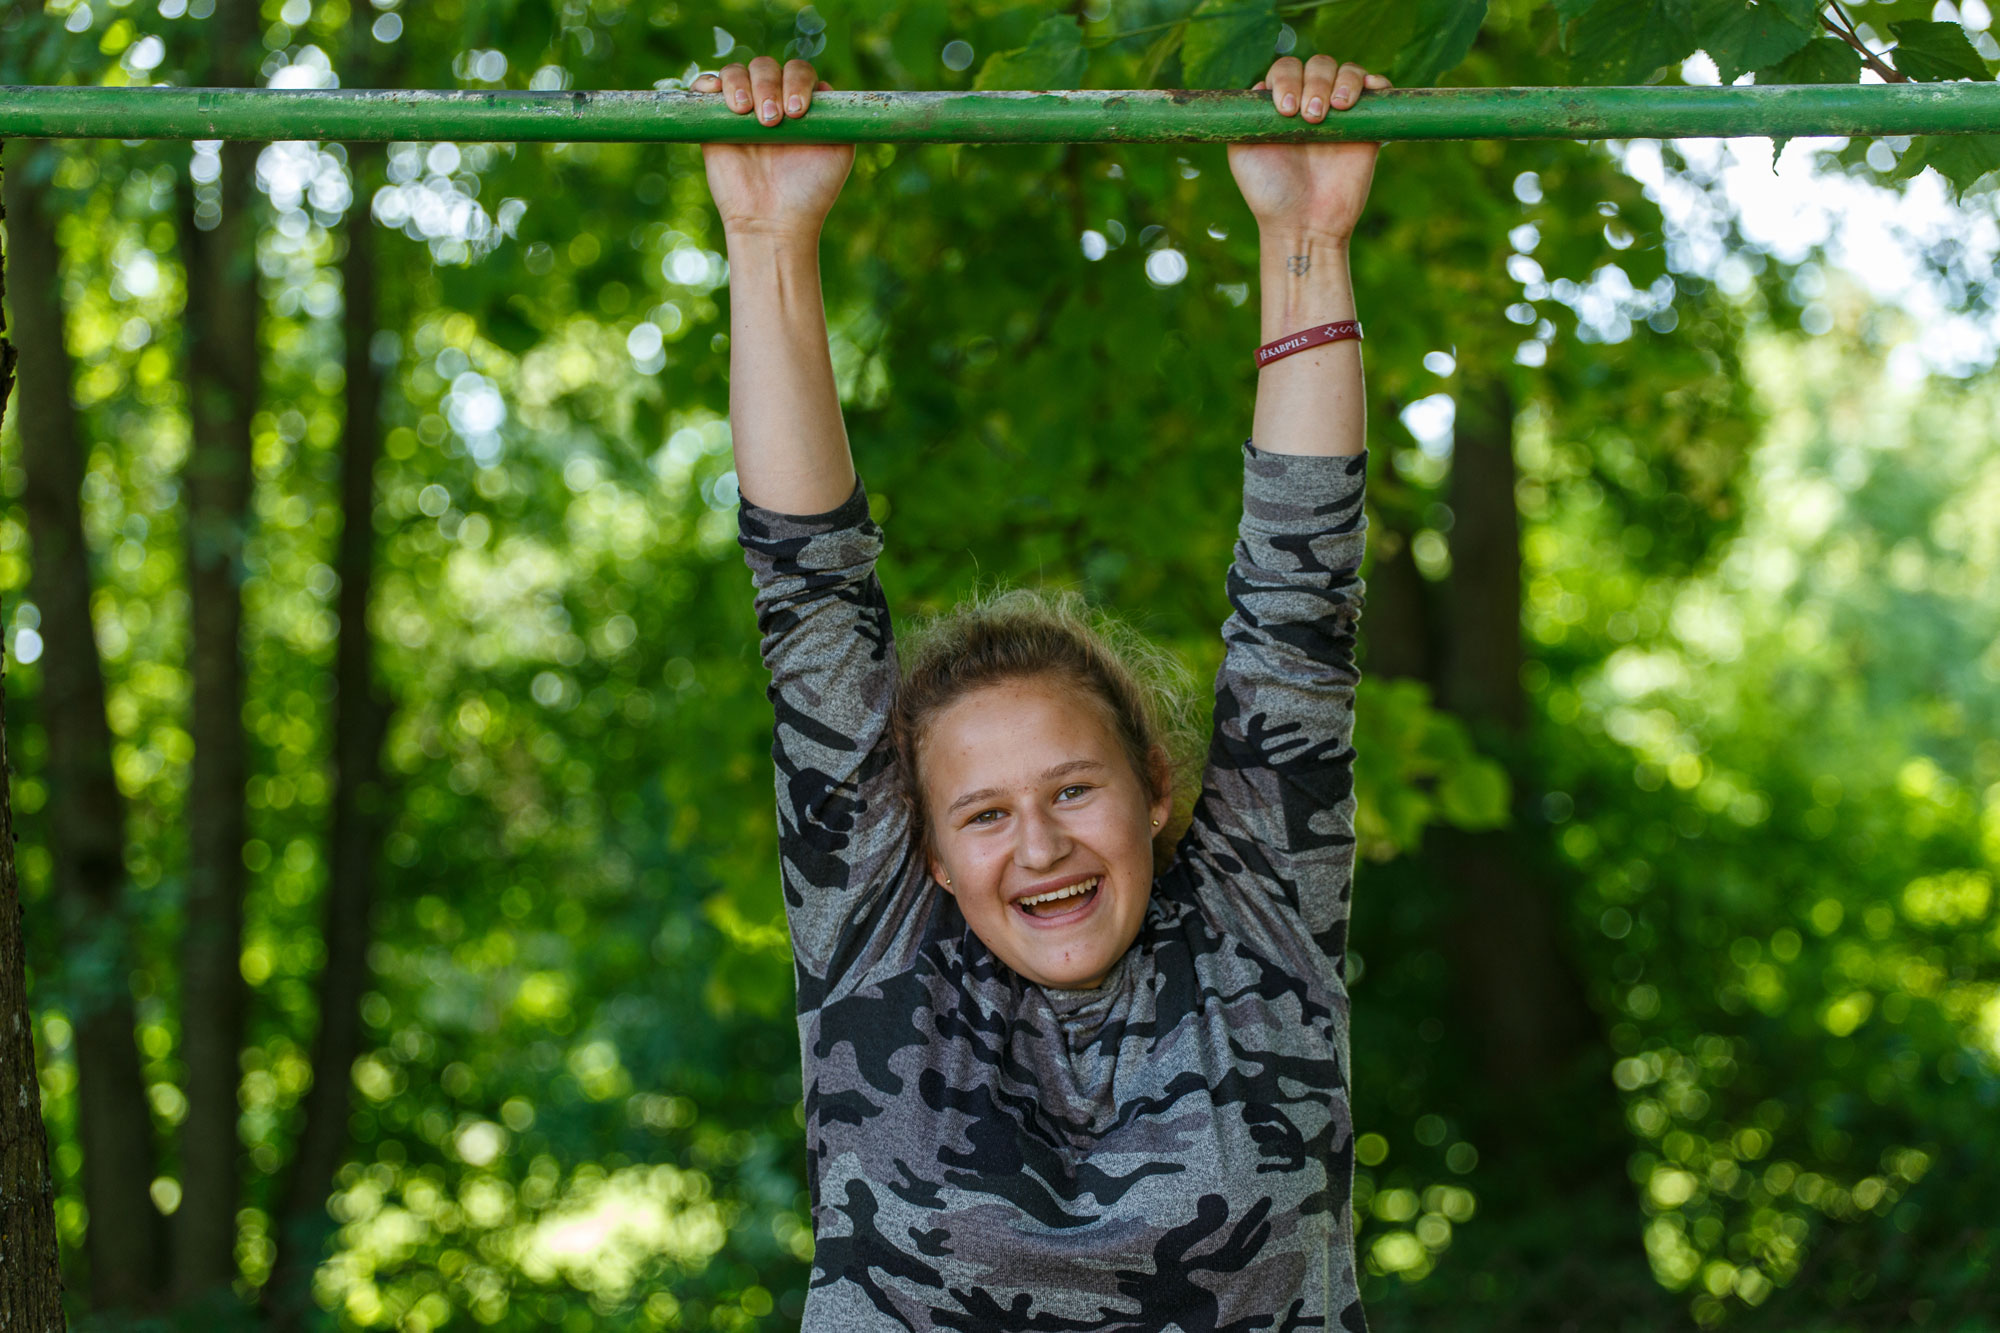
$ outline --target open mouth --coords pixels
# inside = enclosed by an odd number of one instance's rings
[[[1052,920],[1080,913],[1093,902],[1098,891],[1101,877],[1092,878],[1042,894],[1017,900],[1015,905],[1022,913],[1039,920]]]

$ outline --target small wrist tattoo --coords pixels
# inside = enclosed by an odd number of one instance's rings
[[[1311,259],[1309,255],[1300,254],[1286,257],[1286,273],[1301,277],[1310,271]]]

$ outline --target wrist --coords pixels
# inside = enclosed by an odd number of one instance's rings
[[[767,220],[725,223],[724,228],[726,246],[732,251],[789,256],[808,256],[817,259],[822,228],[817,223],[809,225],[775,223]]]
[[[1283,232],[1264,232],[1261,241],[1261,326],[1265,343],[1297,332],[1310,326],[1353,319],[1358,316],[1349,269],[1349,251],[1344,240],[1295,229]]]
[[[1351,249],[1352,233],[1292,222],[1260,222],[1259,230],[1260,248],[1267,256],[1272,253],[1289,254],[1302,252],[1346,256]]]

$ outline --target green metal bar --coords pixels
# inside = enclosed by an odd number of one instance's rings
[[[2000,132],[2000,83],[1396,90],[1371,96],[1316,126],[1272,112],[1268,93],[1244,91],[906,92],[827,92],[818,94],[807,117],[769,127],[725,108],[717,96],[672,92],[532,92],[0,87],[0,137],[395,141],[936,142],[991,143],[1499,139],[1594,139],[1833,135],[1862,136]]]

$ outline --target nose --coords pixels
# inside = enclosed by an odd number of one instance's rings
[[[1071,839],[1051,811],[1032,807],[1020,816],[1017,826],[1019,833],[1015,848],[1015,860],[1025,869],[1035,872],[1045,871],[1059,864],[1071,849]]]

